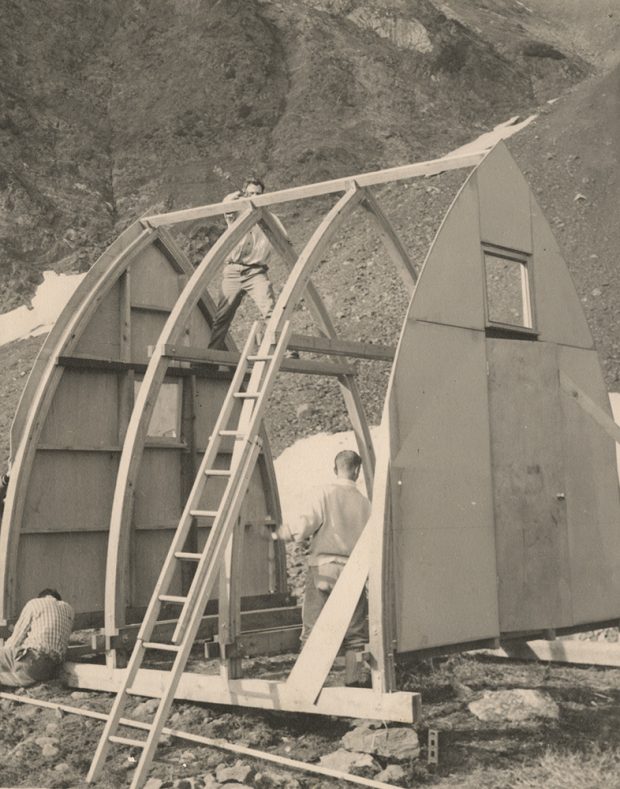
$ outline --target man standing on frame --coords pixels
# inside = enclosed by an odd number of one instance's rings
[[[281,539],[298,541],[311,537],[302,615],[303,628],[301,640],[305,643],[369,518],[371,507],[370,502],[358,489],[356,483],[360,472],[362,461],[358,453],[351,450],[343,450],[336,455],[334,463],[335,481],[311,491],[301,513],[280,527],[275,534]],[[368,640],[367,604],[365,590],[358,601],[343,643],[346,652],[362,652]],[[347,684],[358,684],[360,676],[347,678]]]
[[[225,348],[224,341],[235,314],[245,294],[249,294],[257,306],[265,323],[271,317],[275,303],[274,291],[267,272],[273,249],[264,232],[257,224],[250,230],[231,252],[224,266],[220,295],[212,327],[209,348],[221,350]],[[242,190],[233,192],[225,197],[224,201],[234,201],[244,197],[251,198],[264,193],[264,184],[259,178],[252,176],[245,180]],[[235,221],[235,212],[225,213],[226,222],[230,225]],[[276,217],[281,230],[285,234],[284,228]]]

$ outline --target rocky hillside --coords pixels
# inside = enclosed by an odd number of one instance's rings
[[[0,139],[0,312],[27,300],[45,268],[67,271],[84,270],[119,231],[140,214],[218,200],[250,170],[259,171],[271,189],[439,156],[514,113],[541,111],[538,120],[511,143],[562,244],[602,355],[609,389],[620,389],[618,349],[618,205],[619,71],[606,71],[620,27],[608,0],[591,0],[589,20],[578,3],[543,0],[445,0],[143,0],[93,2],[58,0],[53,15],[42,0],[6,0],[0,10]],[[394,342],[407,299],[372,231],[352,221],[315,277],[342,334],[354,339]],[[448,173],[432,181],[381,190],[378,197],[418,266],[464,174]],[[272,434],[276,453],[303,434],[348,427],[335,383],[322,381],[311,384],[294,376],[274,396],[278,427]],[[0,416],[0,454],[6,455],[7,430],[38,340],[4,348],[3,412]],[[361,364],[360,376],[370,420],[378,422],[388,369]],[[298,249],[311,232],[316,216],[301,215],[293,204],[280,212]],[[180,239],[195,261],[223,229],[214,221]],[[234,327],[241,332],[255,313],[245,304]],[[284,276],[275,266],[274,282]]]
[[[443,153],[508,115],[526,111],[583,79],[593,70],[570,34],[559,35],[556,22],[526,8],[519,0],[498,0],[491,9],[483,0],[285,0],[103,0],[58,0],[52,8],[42,0],[4,0],[0,12],[0,308],[4,311],[28,298],[43,269],[84,270],[122,227],[141,213],[213,201],[231,189],[250,168],[261,173],[272,188],[399,164]],[[214,229],[205,228],[194,240],[194,253],[203,252]]]

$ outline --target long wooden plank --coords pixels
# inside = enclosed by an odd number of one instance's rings
[[[620,668],[620,643],[607,643],[576,640],[536,640],[527,642],[521,641],[508,641],[499,649],[480,650],[479,653],[495,657],[499,657],[557,662],[574,664],[607,666]]]
[[[276,764],[280,766],[320,775],[337,778],[358,785],[372,787],[376,789],[397,789],[394,785],[375,780],[362,777],[314,764],[310,764],[271,753],[230,743],[218,738],[214,739],[165,727],[161,733],[176,738],[230,752],[247,756]],[[107,716],[103,713],[88,709],[1,692],[0,698],[18,703],[24,703],[46,709],[52,709],[59,713],[74,714],[99,720],[106,720]],[[121,719],[121,724],[148,731],[149,723],[127,719]]]
[[[298,625],[301,621],[301,608],[296,606],[289,606],[280,608],[241,611],[241,633],[254,632],[277,627],[290,627]],[[128,649],[132,647],[136,640],[141,623],[136,623],[124,626],[118,636],[113,636],[110,640],[110,646],[117,649],[121,648]],[[197,634],[197,640],[212,638],[217,632],[218,614],[208,614],[202,618]],[[177,624],[177,619],[159,620],[153,631],[153,639],[157,641],[170,641]],[[92,636],[92,648],[99,652],[105,649],[105,635],[99,631]]]
[[[240,357],[239,353],[197,347],[164,345],[162,351],[163,355],[176,361],[236,366]],[[352,366],[342,363],[332,363],[311,359],[284,359],[280,368],[280,372],[314,375],[337,376],[346,375],[355,375],[356,371]]]
[[[289,349],[331,356],[345,356],[353,358],[389,362],[393,361],[396,347],[328,337],[305,335],[293,333],[289,342]],[[239,355],[228,351],[221,351],[195,346],[178,346],[166,345],[163,352],[176,360],[183,361],[210,362],[221,364],[230,364],[238,360]]]
[[[285,682],[255,679],[236,679],[224,684],[218,676],[185,672],[180,680],[175,698],[197,702],[250,707],[346,717],[375,719],[406,723],[414,723],[420,720],[421,698],[419,693],[400,692],[381,694],[369,689],[337,687],[324,687],[315,703],[309,703],[301,698],[292,699]],[[109,669],[104,666],[82,663],[65,663],[63,677],[71,687],[77,688],[115,692],[121,687],[126,669]],[[140,695],[158,697],[165,686],[169,672],[143,668],[134,681],[134,688]]]
[[[395,347],[378,344],[347,340],[340,338],[329,338],[304,335],[293,333],[289,342],[289,349],[320,354],[340,356],[346,356],[354,358],[388,362],[392,362],[396,351]]]
[[[238,202],[238,210],[246,210],[251,203],[257,207],[269,206],[281,203],[345,191],[353,178],[360,187],[370,186],[418,177],[436,175],[450,170],[474,167],[484,158],[485,152],[463,155],[453,156],[386,169],[287,189],[256,196],[252,196],[252,200],[242,198]],[[152,226],[171,225],[223,214],[230,211],[230,203],[223,202],[210,205],[150,216],[141,221]]]
[[[618,443],[620,443],[620,426],[599,405],[574,383],[570,377],[560,370],[560,385],[563,390],[577,401],[581,408],[591,416],[593,420],[603,428],[608,435]]]

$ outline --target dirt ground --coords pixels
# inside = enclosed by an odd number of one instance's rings
[[[371,778],[392,763],[402,768],[402,777],[392,783],[402,786],[463,787],[517,787],[611,789],[620,786],[620,670],[501,660],[478,655],[465,654],[408,664],[399,668],[399,687],[422,692],[422,719],[415,727],[421,746],[420,757],[402,762],[374,755],[374,766],[351,770]],[[2,787],[82,787],[103,725],[95,720],[1,699],[0,704],[0,783]],[[361,722],[350,719],[248,710],[177,701],[167,725],[178,730],[224,740],[311,763],[343,747],[339,740]],[[290,770],[174,738],[163,738],[150,773],[153,787],[195,787],[240,786],[298,789],[351,785],[344,782]],[[487,691],[529,689],[540,692],[559,706],[558,719],[530,717],[518,722],[486,722],[473,715],[468,705]],[[25,696],[105,712],[111,707],[111,694],[70,690],[59,680],[27,690]],[[114,747],[103,778],[96,784],[104,789],[124,786],[129,783],[136,758],[126,749]],[[274,676],[288,668],[295,656],[247,661],[248,674]],[[439,731],[439,764],[428,765],[428,729]],[[132,709],[144,701],[137,698]],[[227,780],[222,785],[215,776]]]

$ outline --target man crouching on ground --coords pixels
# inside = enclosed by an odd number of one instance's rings
[[[353,450],[343,450],[336,455],[334,463],[335,481],[311,491],[303,512],[279,528],[276,535],[282,539],[299,541],[312,536],[308,561],[308,567],[302,612],[303,631],[301,636],[302,646],[307,639],[358,539],[370,515],[370,502],[358,489],[356,484],[361,468],[361,457]],[[344,651],[362,652],[368,639],[367,603],[364,591],[357,604],[343,642]]]
[[[13,632],[4,645],[0,647],[0,686],[27,687],[37,682],[52,679],[57,673],[64,660],[73,625],[74,613],[72,607],[61,599],[60,593],[53,589],[44,589],[39,593],[38,597],[27,602],[15,625]]]

